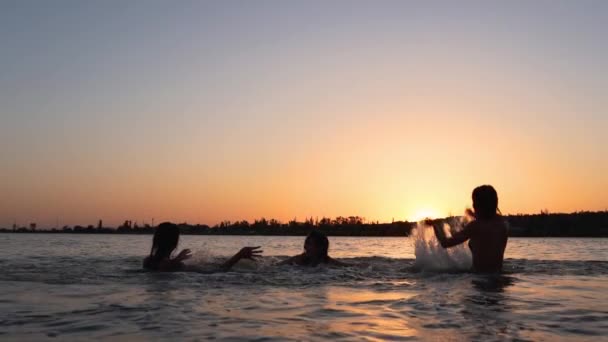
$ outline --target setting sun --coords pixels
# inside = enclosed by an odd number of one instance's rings
[[[441,216],[437,210],[430,208],[424,208],[417,210],[413,216],[412,215],[411,220],[417,222],[428,218],[432,219],[437,218]]]
[[[418,340],[558,340],[581,341],[608,334],[608,98],[608,1],[393,1],[308,0],[208,1],[0,0],[0,267],[0,340],[289,340]]]

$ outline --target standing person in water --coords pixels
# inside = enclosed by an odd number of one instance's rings
[[[289,258],[279,263],[279,265],[292,264],[303,266],[316,266],[320,264],[324,264],[340,266],[350,266],[347,264],[339,261],[332,258],[328,255],[329,241],[326,235],[318,231],[311,231],[305,240],[303,253]]]
[[[172,258],[171,256],[173,252],[177,247],[179,240],[179,229],[177,225],[169,222],[163,222],[155,230],[152,247],[149,255],[143,260],[143,268],[147,270],[171,272],[172,271],[196,271],[196,269],[188,268],[183,262],[191,257],[191,251],[187,249],[182,250],[176,257]],[[256,257],[260,257],[262,252],[259,247],[245,247],[219,267],[218,271],[227,271],[241,259],[249,259],[253,260]]]
[[[483,185],[474,189],[472,194],[473,206],[474,211],[467,209],[467,215],[473,218],[461,231],[454,233],[450,238],[446,237],[442,226],[434,224],[430,222],[434,229],[435,234],[442,247],[447,248],[463,243],[469,239],[469,247],[472,253],[473,265],[473,271],[483,273],[496,273],[502,271],[504,252],[507,244],[508,236],[508,228],[507,223],[502,217],[498,208],[498,198],[496,190],[490,185]]]

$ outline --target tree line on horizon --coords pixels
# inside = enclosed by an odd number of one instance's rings
[[[285,223],[278,220],[261,218],[251,223],[246,220],[238,221],[223,221],[213,226],[198,224],[178,223],[181,234],[204,235],[258,235],[299,236],[306,235],[312,230],[318,230],[330,236],[409,236],[411,232],[416,226],[417,222],[399,221],[394,221],[390,223],[381,223],[377,221],[368,222],[365,218],[358,216],[352,216],[344,217],[340,216],[332,219],[324,217],[320,219],[310,217],[303,221],[291,220]],[[608,211],[591,212],[587,211],[571,213],[549,213],[545,210],[538,214],[527,214],[505,215],[511,227],[510,236],[517,237],[608,237]],[[29,233],[33,232],[56,233],[144,234],[150,234],[154,233],[154,227],[148,224],[140,225],[129,220],[117,227],[105,227],[100,219],[97,225],[79,226],[65,226],[60,229],[56,228],[38,230],[35,223],[31,224],[29,228],[13,226],[13,229],[1,228],[0,232],[6,232]],[[443,218],[450,219],[455,217]]]

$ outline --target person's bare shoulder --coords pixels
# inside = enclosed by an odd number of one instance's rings
[[[330,257],[329,258],[328,262],[330,265],[342,267],[347,267],[352,265],[335,259]]]
[[[296,264],[298,265],[302,264],[303,255],[301,254],[295,256],[287,258],[287,259],[282,261],[277,264],[279,265],[292,265]]]
[[[499,217],[499,223],[502,228],[502,229],[507,236],[509,233],[509,223],[505,218],[501,217]]]
[[[142,265],[144,269],[146,269],[150,268],[150,256],[148,256],[144,258],[143,261]]]
[[[468,231],[466,232],[470,234],[468,235],[473,235],[478,233],[481,227],[481,224],[479,220],[476,219],[468,223],[464,226],[463,230]]]
[[[477,228],[479,229],[483,229],[486,231],[490,231],[496,234],[501,235],[505,234],[504,235],[508,234],[508,222],[503,218],[499,216],[498,217],[483,223],[483,228]]]

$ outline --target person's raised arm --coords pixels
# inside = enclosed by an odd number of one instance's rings
[[[254,247],[244,247],[232,257],[228,260],[222,265],[220,267],[221,271],[226,271],[230,270],[232,266],[242,259],[248,259],[255,260],[256,257],[261,257],[262,250],[259,250],[260,246]]]
[[[426,223],[432,225],[435,235],[443,248],[447,248],[458,245],[466,241],[471,238],[475,222],[468,223],[462,230],[455,233],[450,237],[446,237],[444,230],[440,223],[429,222]]]
[[[185,249],[181,251],[173,260],[177,262],[183,262],[183,261],[191,258],[192,254],[190,249]]]
[[[182,262],[192,257],[190,249],[184,249],[173,259],[164,260],[159,263],[158,269],[165,272],[180,271],[186,270],[186,265]]]

